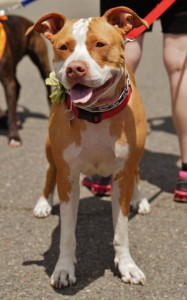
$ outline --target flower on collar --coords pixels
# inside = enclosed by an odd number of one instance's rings
[[[54,89],[50,96],[51,100],[52,103],[59,104],[64,101],[65,97],[65,89],[61,84],[56,76],[55,72],[54,71],[49,74],[49,78],[45,78],[47,79],[45,81],[46,85],[50,85],[50,86],[54,87]]]

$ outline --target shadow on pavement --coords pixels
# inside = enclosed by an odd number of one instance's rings
[[[76,256],[77,260],[76,269],[77,285],[63,289],[52,288],[59,294],[66,295],[74,295],[99,278],[105,276],[106,269],[112,272],[114,276],[120,276],[118,271],[114,264],[113,232],[112,212],[111,207],[111,202],[98,197],[91,197],[89,198],[85,198],[80,200],[77,224],[76,230],[77,244]],[[48,250],[43,255],[43,260],[29,261],[24,261],[22,265],[27,266],[32,265],[43,266],[48,276],[51,277],[55,267],[59,254],[60,230],[60,217],[58,224],[51,234],[51,244]],[[60,216],[59,204],[53,206],[52,215]],[[136,216],[137,212],[131,211],[129,215],[129,220]],[[157,197],[160,191],[149,200],[151,202]]]
[[[140,167],[141,179],[146,181],[153,185],[157,186],[161,190],[169,193],[173,193],[175,187],[177,175],[179,170],[175,163],[177,163],[179,158],[177,155],[152,152],[145,149],[143,158]]]
[[[172,134],[176,134],[176,132],[173,125],[172,117],[170,116],[163,116],[165,117],[148,118],[147,123],[148,121],[149,126],[151,131],[161,131]]]
[[[25,106],[21,106],[22,111],[19,111],[18,114],[18,118],[22,121],[20,122],[24,123],[26,119],[30,118],[39,119],[46,119],[44,120],[48,119],[48,116],[45,114],[37,112],[33,112],[31,111],[27,108]]]
[[[21,124],[18,127],[19,130],[23,129],[23,126],[25,122],[28,118],[41,119],[47,120],[48,118],[48,116],[42,113],[37,112],[33,112],[29,110],[29,109],[24,106],[21,106],[22,111],[17,112],[17,117]],[[9,129],[1,129],[0,127],[0,135],[5,135],[6,137],[8,130]]]
[[[170,153],[166,153],[158,152],[159,146],[160,141],[158,139],[157,144],[157,151],[155,152],[145,149],[143,158],[141,162],[141,179],[146,181],[158,187],[163,191],[167,192],[172,193],[175,187],[177,174],[178,174],[178,170],[177,163],[179,159],[179,156]],[[163,117],[150,118],[146,121],[148,121],[149,130],[152,131],[148,134],[150,134],[155,131],[159,131],[168,133],[176,135],[171,116],[165,116]],[[178,143],[177,136],[176,137],[176,143]]]
[[[57,293],[65,295],[74,295],[94,281],[104,275],[106,269],[113,272],[114,276],[118,276],[118,272],[115,268],[114,263],[113,236],[112,216],[111,211],[111,205],[110,201],[104,201],[96,197],[91,197],[80,200],[78,217],[76,230],[77,242],[77,248],[76,255],[77,259],[76,270],[77,284],[70,288],[68,287],[64,289],[54,289]],[[47,274],[50,278],[55,267],[59,253],[60,227],[60,219],[58,225],[53,231],[51,238],[51,244],[48,250],[43,254],[44,258],[43,260],[33,261],[27,261],[23,262],[23,266],[35,265],[44,267]],[[59,205],[55,205],[51,214],[59,216]]]

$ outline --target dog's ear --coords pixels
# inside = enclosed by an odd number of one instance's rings
[[[126,34],[135,27],[139,27],[139,26],[143,25],[147,28],[149,28],[149,24],[144,20],[139,17],[134,11],[127,7],[122,7],[117,7],[110,9],[107,11],[105,13],[102,17],[106,19],[110,24],[119,28],[123,31],[123,34]]]
[[[51,40],[51,39],[53,36],[55,34],[61,30],[61,29],[64,25],[67,19],[65,16],[57,13],[51,13],[43,16],[32,26],[27,29],[26,34],[27,35],[33,31],[34,30],[38,32],[43,34],[47,39]]]

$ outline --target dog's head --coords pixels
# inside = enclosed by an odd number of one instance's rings
[[[130,30],[143,24],[147,27],[147,23],[142,19],[133,11],[126,7],[117,7],[107,11],[102,17],[96,17],[85,19],[74,19],[70,20],[63,15],[55,13],[51,13],[43,16],[31,27],[27,30],[27,34],[34,30],[43,34],[46,38],[50,40],[53,46],[54,52],[53,64],[56,75],[62,85],[67,89],[74,104],[85,107],[110,103],[117,99],[126,83],[125,61],[124,52],[124,40],[125,36]]]

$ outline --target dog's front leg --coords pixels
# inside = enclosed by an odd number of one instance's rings
[[[132,258],[129,250],[128,227],[128,215],[130,203],[130,199],[132,195],[134,177],[128,171],[128,176],[125,177],[125,181],[123,178],[117,180],[113,180],[112,201],[113,222],[114,228],[114,239],[115,259],[115,263],[118,267],[123,282],[137,284],[142,283],[140,284],[145,284],[145,276],[141,270],[137,266]]]
[[[76,283],[75,270],[76,256],[75,258],[76,243],[75,230],[76,226],[78,206],[79,200],[79,181],[78,179],[71,184],[71,191],[67,194],[69,194],[69,201],[62,201],[60,190],[59,195],[61,201],[60,206],[61,229],[60,242],[60,252],[57,264],[51,278],[51,283],[54,287],[59,288],[65,287],[69,285],[72,285]],[[58,179],[56,184],[59,185]]]

